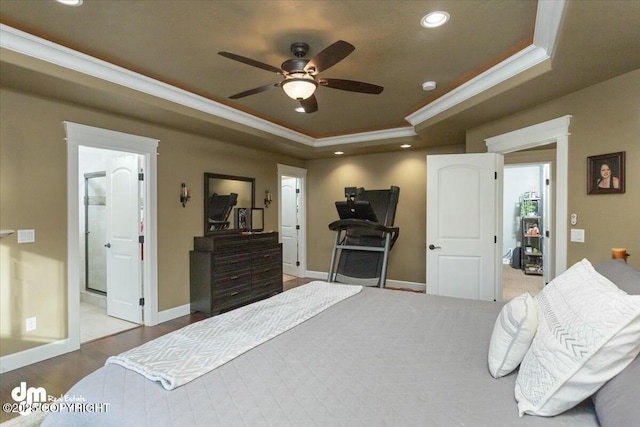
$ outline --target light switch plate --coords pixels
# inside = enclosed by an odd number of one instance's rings
[[[577,242],[584,243],[585,241],[585,230],[583,229],[571,229],[571,242]]]
[[[17,235],[17,243],[30,243],[35,242],[35,230],[31,229],[26,229],[28,230],[18,230]]]

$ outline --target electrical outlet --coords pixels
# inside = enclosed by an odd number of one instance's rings
[[[36,317],[31,317],[26,319],[26,332],[28,332],[36,330],[37,326],[37,324]]]

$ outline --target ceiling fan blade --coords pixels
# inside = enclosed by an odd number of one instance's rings
[[[231,99],[237,99],[251,95],[257,94],[268,90],[279,86],[281,84],[279,83],[271,83],[273,84],[269,84],[259,87],[242,92],[236,94],[229,97]]]
[[[340,79],[324,78],[318,79],[318,84],[326,87],[348,91],[371,94],[379,94],[385,89],[381,86],[368,83],[356,81]]]
[[[316,99],[315,95],[313,95],[306,99],[300,100],[300,104],[301,106],[305,111],[305,113],[312,113],[317,111],[318,109],[317,99]]]
[[[348,56],[356,48],[348,42],[341,40],[339,40],[326,48],[313,57],[307,64],[303,70],[308,71],[312,68],[318,73],[327,69],[336,64]]]
[[[284,76],[284,72],[279,68],[248,58],[228,52],[222,51],[223,52],[218,52],[218,54],[227,58],[235,60],[243,63],[249,65],[268,71],[280,74]]]

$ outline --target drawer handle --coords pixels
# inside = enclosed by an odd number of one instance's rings
[[[266,254],[262,256],[265,258],[268,258],[272,256],[270,254]]]
[[[229,279],[232,280],[236,280],[240,277],[236,275],[237,276],[233,276]]]
[[[231,293],[231,296],[235,296],[238,295],[239,292],[236,291],[236,292]]]

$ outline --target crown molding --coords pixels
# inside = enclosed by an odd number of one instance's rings
[[[544,49],[530,44],[529,46],[486,71],[413,113],[404,118],[412,125],[415,126],[444,112],[463,102],[468,100],[493,87],[549,59],[549,57]]]
[[[404,118],[412,125],[415,126],[442,113],[459,104],[521,73],[546,61],[550,61],[555,46],[566,4],[565,0],[539,0],[536,15],[533,44],[520,51],[448,93]]]
[[[417,135],[413,127],[400,127],[402,128],[397,128],[375,131],[330,137],[326,137],[315,139],[315,146],[317,148],[356,143],[367,142],[400,138],[413,137]]]
[[[78,72],[165,100],[276,136],[311,147],[318,148],[336,145],[345,145],[396,138],[411,137],[417,135],[413,127],[404,127],[330,137],[316,138],[304,134],[157,80],[65,47],[0,23],[0,47],[27,56]],[[415,126],[551,58],[551,54],[554,50],[565,6],[565,0],[539,0],[537,10],[533,44],[510,57],[466,83],[406,117],[407,122]]]

